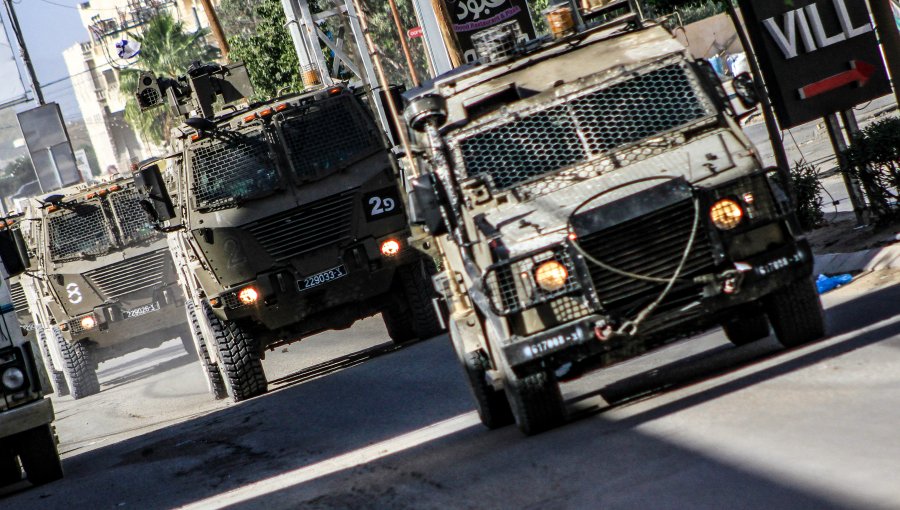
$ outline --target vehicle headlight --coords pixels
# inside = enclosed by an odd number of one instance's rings
[[[90,330],[96,326],[96,321],[93,316],[89,315],[82,318],[80,322],[81,328],[84,330]]]
[[[238,298],[241,303],[245,305],[249,305],[255,303],[259,298],[259,294],[257,290],[253,287],[244,287],[238,294]]]
[[[534,277],[537,284],[544,290],[550,292],[558,291],[564,287],[569,276],[568,271],[563,264],[555,260],[550,260],[539,265],[535,270]]]
[[[729,230],[738,226],[741,222],[744,216],[744,212],[740,205],[732,199],[726,198],[718,201],[710,208],[710,219],[717,228],[721,230]]]
[[[11,367],[4,370],[2,376],[0,376],[0,383],[8,390],[16,390],[21,388],[25,382],[25,374],[17,367]]]

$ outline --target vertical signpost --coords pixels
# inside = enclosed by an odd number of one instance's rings
[[[773,106],[783,129],[818,119],[824,119],[839,159],[854,209],[861,224],[864,203],[858,184],[851,176],[841,151],[847,145],[835,114],[852,110],[854,106],[891,93],[890,85],[866,3],[862,0],[809,0],[773,1],[739,0],[749,35],[771,95]]]

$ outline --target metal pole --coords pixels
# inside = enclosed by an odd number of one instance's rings
[[[865,202],[860,184],[856,178],[851,175],[849,165],[845,153],[847,146],[846,140],[838,120],[837,114],[832,113],[824,117],[824,121],[833,147],[839,163],[839,165],[857,221],[858,225],[863,225],[866,223],[865,218]]]
[[[297,0],[300,10],[311,60],[316,66],[323,84],[327,86],[333,85],[334,82],[328,70],[321,47],[317,31],[317,27],[311,13],[307,0]]]
[[[413,0],[413,5],[418,17],[419,23],[423,30],[423,37],[426,49],[429,54],[434,77],[450,71],[453,67],[450,60],[446,43],[441,34],[436,14],[432,8],[429,0]]]
[[[870,10],[876,26],[876,30],[892,82],[896,102],[900,106],[900,35],[892,9],[892,0],[869,0]]]
[[[369,86],[373,93],[376,93],[378,82],[378,75],[375,70],[375,66],[370,52],[375,50],[367,45],[367,36],[363,30],[359,16],[352,0],[344,0],[344,4],[346,8],[350,26],[355,40],[365,76],[361,76],[363,83]],[[391,139],[390,132],[390,125],[388,121],[388,115],[391,113],[385,111],[381,101],[374,101],[376,110],[382,127],[385,132],[387,137]],[[395,145],[401,141],[395,140],[391,140]],[[390,96],[389,95],[385,89],[386,96]]]
[[[762,111],[776,163],[785,185],[789,187],[791,183],[790,166],[781,136],[781,132],[778,126],[759,66],[752,46],[741,21],[731,1],[725,3],[726,7],[742,46],[747,54],[747,58],[761,103],[760,107]]]
[[[420,81],[415,70],[409,47],[407,40],[407,35],[404,29],[395,0],[388,0],[394,22],[398,35],[403,53],[407,63],[411,80],[414,87],[418,87],[420,85]]]
[[[39,83],[28,52],[14,8],[12,0],[4,0],[5,4],[13,31],[16,37],[17,43],[20,49],[22,59],[30,78],[32,84],[32,88],[38,105],[43,106],[45,102]]]
[[[215,38],[224,57],[227,59],[230,49],[221,26],[219,20],[210,0],[200,0],[204,10],[211,29]]]
[[[286,25],[293,41],[301,70],[310,65],[311,61],[307,45],[300,27],[300,19],[299,8],[297,4],[297,0],[282,0],[282,5],[286,18]]]
[[[463,57],[455,31],[453,29],[450,14],[447,10],[446,5],[444,0],[431,0],[432,7],[434,11],[440,31],[441,31],[446,49],[453,67],[458,67],[464,63]]]

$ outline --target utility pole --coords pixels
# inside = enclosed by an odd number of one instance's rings
[[[12,0],[4,0],[4,2],[17,43],[20,49],[22,59],[30,78],[35,99],[40,107],[45,104],[44,98],[25,43],[17,17],[14,9]]]
[[[407,41],[407,34],[402,23],[395,0],[388,0],[389,5],[401,45],[402,50],[408,66],[411,80],[414,87],[418,87],[420,84],[411,55],[409,45]]]
[[[219,20],[210,0],[200,0],[204,10],[214,37],[216,39],[223,56],[227,59],[230,50],[222,28],[220,24]],[[11,0],[5,0],[8,2]]]
[[[888,71],[890,75],[897,104],[900,105],[900,35],[892,9],[892,0],[869,0],[870,10],[876,26],[876,32],[881,45]]]
[[[436,16],[438,25],[442,34],[451,63],[454,68],[461,66],[464,62],[457,37],[452,25],[451,17],[448,11],[444,0],[431,0],[432,7]]]

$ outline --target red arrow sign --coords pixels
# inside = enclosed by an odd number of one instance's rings
[[[850,65],[851,69],[847,71],[837,74],[805,86],[799,89],[800,99],[807,99],[839,88],[854,83],[861,87],[865,85],[876,70],[875,66],[861,60],[851,60]]]
[[[423,36],[423,31],[422,27],[418,26],[417,27],[413,27],[409,29],[408,28],[407,34],[408,38],[412,39],[413,38],[418,38]]]

